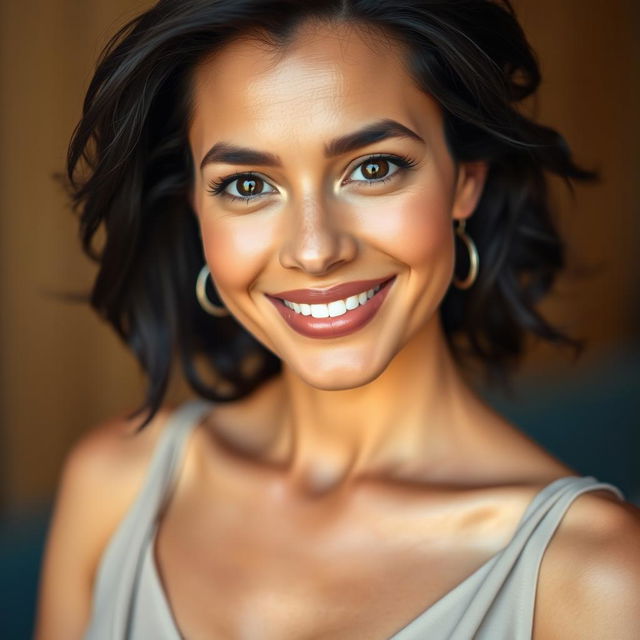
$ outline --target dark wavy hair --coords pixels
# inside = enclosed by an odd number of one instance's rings
[[[147,410],[146,426],[162,403],[174,362],[180,361],[189,385],[201,396],[222,402],[243,397],[281,369],[281,362],[232,318],[212,318],[199,307],[193,288],[204,259],[196,218],[188,202],[194,168],[187,140],[192,72],[200,60],[241,35],[258,34],[273,47],[287,46],[301,22],[311,19],[354,23],[386,34],[404,46],[407,69],[419,86],[441,104],[447,143],[455,162],[486,160],[490,167],[483,195],[466,227],[480,253],[481,267],[475,284],[465,291],[450,287],[440,309],[444,332],[456,361],[464,366],[475,360],[491,381],[503,381],[522,357],[527,332],[580,353],[583,344],[550,325],[534,308],[565,266],[565,246],[555,226],[547,192],[546,171],[570,181],[594,179],[596,175],[577,166],[562,135],[523,116],[518,104],[536,91],[540,81],[539,66],[508,0],[162,0],[122,28],[105,47],[86,96],[82,117],[70,142],[67,171],[72,202],[79,214],[83,249],[100,264],[89,302],[133,350],[148,377],[147,396],[135,415]],[[457,272],[466,273],[467,264],[457,264]],[[466,251],[460,250],[458,259],[466,262]]]

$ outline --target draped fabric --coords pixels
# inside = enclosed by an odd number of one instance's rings
[[[598,482],[594,477],[570,477],[559,478],[538,492],[525,511],[509,543],[468,577],[392,636],[391,640],[531,640],[535,599],[539,568],[547,546],[573,500],[585,492],[605,488],[624,500],[622,493],[613,485]],[[189,434],[210,407],[208,402],[192,401],[182,405],[171,416],[154,454],[144,486],[106,548],[100,563],[94,588],[93,614],[84,640],[182,640],[176,624],[155,563],[153,547],[159,516],[163,511],[180,467],[182,455]]]

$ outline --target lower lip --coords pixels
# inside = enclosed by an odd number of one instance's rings
[[[362,328],[371,321],[384,301],[395,278],[395,276],[383,284],[378,292],[371,297],[365,305],[360,305],[355,309],[347,312],[341,316],[325,318],[316,318],[299,314],[285,305],[280,299],[267,296],[290,327],[301,335],[312,338],[336,338],[350,334]]]

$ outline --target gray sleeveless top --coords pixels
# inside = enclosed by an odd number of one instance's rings
[[[598,482],[594,477],[572,477],[558,479],[541,490],[527,507],[510,542],[477,570],[395,634],[390,640],[531,640],[538,570],[546,547],[573,500],[582,493],[606,488],[623,500],[622,492],[613,485]],[[182,640],[174,619],[160,579],[153,554],[155,534],[158,518],[169,497],[187,437],[210,407],[210,403],[197,400],[185,403],[172,414],[153,455],[146,483],[111,539],[101,559],[94,587],[92,616],[84,640]]]

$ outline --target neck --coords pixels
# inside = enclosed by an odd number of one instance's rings
[[[282,386],[278,412],[279,436],[275,441],[279,456],[287,461],[287,481],[294,491],[310,495],[333,493],[362,478],[409,480],[423,477],[426,473],[433,472],[450,451],[468,438],[467,432],[471,425],[470,415],[481,403],[462,379],[446,343],[437,317],[411,339],[388,366],[381,375],[369,383],[353,389],[328,391],[311,387],[285,365],[281,381]]]

